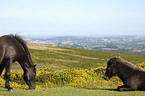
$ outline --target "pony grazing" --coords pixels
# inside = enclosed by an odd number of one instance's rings
[[[137,67],[133,64],[129,62],[128,62],[123,59],[119,57],[114,57],[112,58],[108,61],[106,71],[104,77],[105,80],[109,80],[110,78],[116,74],[117,74],[120,79],[122,80],[124,85],[122,86],[120,86],[116,89],[119,91],[123,91],[138,90],[145,90],[145,70],[142,69]]]
[[[23,76],[25,81],[29,87],[29,89],[35,89],[35,82],[36,70],[35,66],[37,66],[33,64],[29,51],[25,43],[25,42],[20,36],[16,35],[15,36],[13,35],[7,35],[0,37],[0,76],[2,72],[5,67],[5,71],[6,71],[4,76],[6,80],[5,86],[8,90],[9,91],[13,91],[9,84],[10,75],[10,71],[12,63],[15,63],[13,62],[18,61],[20,64],[24,72],[24,76]]]

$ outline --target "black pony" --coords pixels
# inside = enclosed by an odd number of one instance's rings
[[[33,63],[28,49],[25,43],[25,42],[20,36],[16,35],[15,36],[13,35],[7,35],[0,37],[0,76],[2,72],[5,67],[6,73],[5,71],[5,76],[4,76],[6,80],[5,86],[9,91],[13,91],[9,84],[10,75],[10,71],[12,63],[15,63],[13,62],[17,61],[19,62],[21,66],[24,71],[24,79],[27,84],[29,87],[29,89],[35,89],[35,81],[36,71],[35,66],[37,65],[33,65]]]
[[[122,59],[123,58],[118,57],[114,57],[110,59],[107,64],[107,67],[104,78],[105,80],[109,80],[110,78],[116,74],[117,74],[120,79],[122,80],[124,85],[123,86],[119,86],[117,90],[119,91],[123,91],[138,90],[145,90],[145,70],[142,69],[137,67],[133,64]]]

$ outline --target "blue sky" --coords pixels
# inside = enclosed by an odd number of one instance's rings
[[[21,35],[27,36],[31,35],[32,36],[66,36],[116,36],[121,35],[125,36],[134,35],[145,35],[145,0],[0,0],[0,35],[3,35],[13,33],[13,34],[17,33]]]

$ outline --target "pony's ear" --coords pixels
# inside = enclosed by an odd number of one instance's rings
[[[114,64],[113,63],[113,60],[110,60],[110,65]]]
[[[37,64],[36,64],[34,65],[32,66],[35,67],[36,67]]]
[[[36,67],[37,64],[36,64],[32,67]]]
[[[109,61],[112,63],[109,65],[114,66],[114,60]]]

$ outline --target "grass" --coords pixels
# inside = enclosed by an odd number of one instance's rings
[[[5,89],[0,89],[0,96],[144,96],[144,92],[142,91],[137,91],[123,92],[119,92],[114,89],[85,89],[69,87],[57,87],[59,88],[55,88],[41,89],[30,90],[18,89],[14,89],[14,91],[13,92],[9,92]]]

